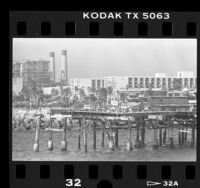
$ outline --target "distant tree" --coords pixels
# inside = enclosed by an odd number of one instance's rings
[[[112,95],[113,93],[113,89],[110,85],[107,89],[108,95]]]
[[[95,93],[96,95],[97,91],[96,88],[92,87],[91,89],[92,93]]]
[[[76,95],[78,91],[78,87],[76,86],[74,87],[75,93]]]
[[[51,91],[51,97],[57,96],[59,94],[58,90],[53,88]]]
[[[96,96],[92,93],[93,94],[89,94],[89,99],[91,102],[95,102],[97,100]]]
[[[79,92],[80,98],[83,100],[86,96],[84,89],[81,89],[80,87]]]
[[[21,92],[23,96],[24,100],[30,100],[30,90],[27,88],[29,87],[23,86],[22,90],[21,91]]]
[[[92,92],[92,88],[90,87],[86,88],[88,89],[88,93],[91,93]]]
[[[124,104],[126,99],[126,94],[124,93],[120,93],[120,99]]]
[[[126,86],[126,90],[128,91],[129,87],[128,83]]]
[[[70,96],[71,94],[71,89],[69,88],[65,88],[63,91],[63,95],[66,96]]]
[[[107,102],[107,98],[108,92],[106,88],[101,88],[97,91],[98,93],[98,100],[100,104],[105,104]]]

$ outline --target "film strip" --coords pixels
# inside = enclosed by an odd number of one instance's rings
[[[198,77],[189,75],[191,71],[178,72],[187,76],[183,76],[183,87],[179,89],[169,88],[169,79],[167,83],[167,90],[164,86],[163,78],[172,78],[161,75],[147,78],[152,79],[162,78],[161,86],[156,82],[155,90],[145,85],[145,75],[143,87],[141,86],[142,80],[138,77],[139,82],[135,81],[137,76],[128,77],[123,89],[119,88],[116,92],[120,100],[110,99],[110,103],[104,101],[102,109],[93,105],[91,97],[96,97],[96,101],[104,100],[103,88],[107,88],[106,93],[107,100],[115,96],[113,90],[110,98],[108,88],[105,84],[113,69],[120,67],[122,72],[125,65],[123,57],[132,54],[143,53],[138,61],[148,54],[148,50],[141,52],[146,44],[137,43],[140,48],[134,52],[125,47],[123,52],[111,50],[124,44],[120,42],[130,40],[127,46],[139,39],[144,41],[155,40],[162,40],[160,48],[164,49],[162,41],[168,41],[183,40],[181,44],[187,49],[182,53],[174,50],[181,48],[178,43],[173,46],[165,46],[165,52],[172,47],[171,56],[177,56],[178,65],[170,64],[172,72],[184,62],[183,69],[192,69],[194,74],[198,75],[197,71],[199,55],[199,28],[200,12],[128,12],[124,11],[100,12],[70,12],[10,11],[10,75],[10,91],[12,92],[10,110],[9,140],[10,164],[10,187],[81,187],[85,188],[157,187],[199,187],[200,183],[199,147],[199,129],[198,125],[199,117],[197,108],[197,89]],[[104,74],[104,85],[97,91],[89,91],[94,94],[89,96],[89,103],[85,102],[81,108],[75,108],[72,104],[64,107],[60,103],[55,107],[50,105],[48,115],[44,115],[42,109],[48,106],[42,106],[49,98],[63,98],[62,92],[65,88],[68,96],[78,96],[77,101],[87,101],[88,94],[84,94],[85,98],[81,100],[81,92],[78,83],[73,85],[72,81],[77,82],[76,77],[81,78],[76,71],[91,75],[96,79],[96,75],[91,74],[92,66]],[[23,96],[31,90],[30,95],[40,96],[36,86],[40,82],[35,80],[36,85],[27,91],[21,90],[28,81],[28,76],[32,75],[31,79],[38,78],[39,72],[33,74],[33,64],[40,64],[47,60],[33,60],[47,55],[39,52],[38,48],[42,51],[45,44],[50,53],[50,58],[46,62],[53,64],[51,72],[56,72],[53,78],[48,76],[50,84],[40,88],[61,88],[56,95],[52,94],[52,89],[49,95],[54,95],[41,100],[37,97],[38,106]],[[107,68],[110,72],[97,65],[88,64],[90,52],[97,55],[92,58],[106,56],[117,63]],[[167,97],[168,101],[162,107],[151,110],[149,99],[150,95],[145,92],[157,93],[152,100],[156,98],[162,103]],[[191,48],[194,67],[190,66],[184,60],[191,56],[183,56],[189,52],[189,45]],[[138,105],[136,110],[132,107],[126,111],[130,102],[131,94]],[[185,105],[174,102],[169,107],[170,100],[180,100],[187,100]],[[31,108],[38,113],[33,114],[34,118],[26,119],[26,115],[31,112]],[[15,65],[19,62],[31,66],[30,70],[24,65],[20,68]],[[144,58],[146,62],[145,67],[150,70],[152,65]],[[119,56],[115,52],[121,53],[121,64],[117,65]],[[134,69],[138,64],[133,64],[131,75],[135,74]],[[96,43],[95,51],[92,46],[87,46],[92,43]],[[73,63],[69,67],[70,60],[79,68],[73,67]],[[155,56],[157,52],[151,50],[149,45],[149,50]],[[173,77],[174,84],[176,79],[181,80],[181,75],[177,78]],[[52,84],[51,79],[55,80],[57,76],[57,83]],[[69,55],[74,49],[76,56]],[[60,60],[61,64],[59,68],[55,68]],[[66,50],[60,44],[65,42]],[[107,54],[107,50],[112,54],[112,58]],[[96,40],[105,41],[102,45]],[[117,39],[119,43],[110,44]],[[73,58],[81,63],[77,65]],[[28,108],[26,104],[21,101],[28,101]],[[45,71],[39,73],[44,77]],[[165,65],[157,63],[157,67]],[[78,81],[85,85],[86,81]],[[188,97],[195,97],[190,100],[190,105]],[[38,42],[32,43],[35,38]],[[46,42],[53,39],[55,42]],[[143,107],[147,104],[148,110]],[[97,54],[98,49],[102,55]],[[73,76],[70,69],[75,72]],[[71,88],[70,93],[66,88]],[[166,95],[162,94],[164,89]],[[79,41],[73,44],[74,40]],[[18,68],[22,73],[17,72]],[[63,66],[63,71],[59,72]],[[76,129],[74,134],[72,129]],[[140,96],[136,97],[137,92]],[[18,94],[14,93],[15,89]]]

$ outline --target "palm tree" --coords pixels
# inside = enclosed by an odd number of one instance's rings
[[[79,89],[79,94],[81,99],[84,99],[86,95],[84,89]]]
[[[107,89],[107,92],[109,96],[109,100],[110,99],[113,93],[113,89],[110,85]]]
[[[66,96],[70,96],[71,94],[71,89],[70,88],[66,88],[63,90],[63,94]]]
[[[105,103],[107,100],[107,96],[108,92],[106,88],[100,88],[98,91],[98,99],[100,103],[101,104],[105,104]]]

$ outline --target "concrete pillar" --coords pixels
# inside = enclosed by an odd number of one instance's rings
[[[67,149],[66,133],[67,129],[67,119],[65,116],[64,120],[63,131],[63,137],[61,143],[61,151],[66,151]]]
[[[96,150],[96,122],[93,122],[93,149]]]
[[[161,148],[162,144],[162,128],[159,128],[159,145]]]
[[[35,141],[34,146],[34,151],[37,151],[38,153],[39,149],[39,137],[40,129],[41,117],[39,117],[37,118],[36,127]]]
[[[52,136],[53,132],[54,131],[50,131],[50,136],[48,142],[48,150],[53,150],[53,142],[52,138],[53,134]],[[52,128],[52,120],[50,117],[50,128]]]

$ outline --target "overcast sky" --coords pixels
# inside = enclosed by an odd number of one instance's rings
[[[196,76],[197,56],[197,43],[196,39],[66,39],[62,38],[56,39],[32,39],[28,38],[24,39],[15,38],[13,41],[13,61],[18,61],[28,59],[36,59],[40,58],[48,60],[50,51],[54,51],[56,58],[56,79],[59,75],[61,56],[61,50],[67,50],[67,55],[69,78],[81,77],[83,78],[96,77],[101,77],[113,75],[115,76],[144,75],[152,75],[157,72],[165,72],[170,76],[176,76],[176,71],[193,71]]]

